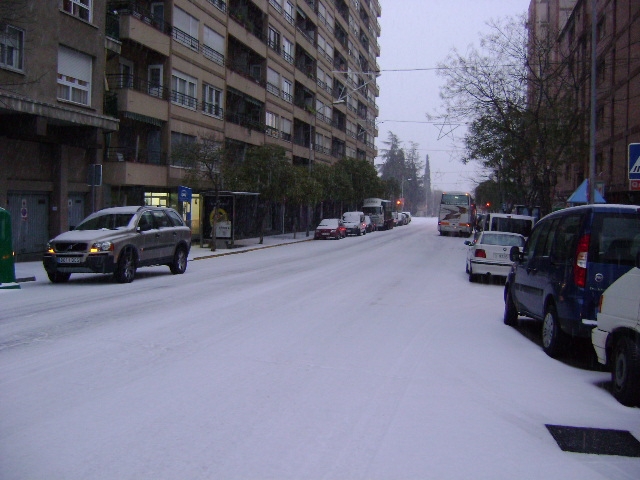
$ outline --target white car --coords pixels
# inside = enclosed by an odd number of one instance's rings
[[[591,331],[592,343],[600,363],[610,367],[612,380],[611,385],[613,395],[621,403],[628,406],[640,405],[640,252],[636,259],[636,266],[608,287],[601,296],[599,313],[597,315],[597,326]]]
[[[515,233],[486,231],[481,233],[472,241],[467,240],[463,243],[469,247],[466,266],[466,272],[469,276],[469,281],[474,282],[479,275],[489,278],[495,276],[506,278],[511,268],[510,251],[514,246],[519,248],[521,252],[525,243],[525,239],[522,235]]]

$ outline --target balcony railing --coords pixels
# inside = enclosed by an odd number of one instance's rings
[[[197,38],[193,37],[179,29],[174,27],[173,30],[173,38],[179,42],[195,51],[200,51],[200,46],[199,42]]]
[[[171,101],[175,104],[183,106],[194,110],[197,109],[198,101],[196,97],[190,96],[175,90],[171,92]]]
[[[133,146],[129,147],[112,147],[107,149],[106,161],[111,162],[130,162],[157,165],[167,165],[167,153],[160,150],[148,149],[143,149]]]
[[[125,0],[116,0],[108,2],[108,11],[113,12],[118,12],[119,15],[130,15],[160,31],[170,36],[172,32],[172,27],[167,23],[153,15],[151,11],[144,6],[135,1]]]
[[[223,109],[220,105],[206,102],[202,102],[202,110],[205,114],[221,119],[223,118]]]
[[[131,75],[117,74],[107,74],[106,76],[108,85],[110,90],[127,89],[131,89],[164,100],[168,100],[170,96],[169,94],[170,90],[162,86]]]
[[[208,2],[217,8],[222,12],[225,13],[227,10],[227,4],[225,1],[221,0],[207,0]]]
[[[230,60],[226,61],[227,68],[244,77],[251,80],[264,87],[266,87],[266,82],[263,81],[261,77],[262,73],[262,68],[254,68],[258,65],[251,66],[249,65],[236,63]]]
[[[225,61],[224,63],[225,58],[223,54],[215,50],[208,46],[203,44],[201,47],[201,50],[204,56],[210,60],[224,67]]]
[[[252,116],[244,114],[233,112],[228,112],[225,116],[225,118],[228,122],[243,126],[249,129],[259,131],[264,131],[266,126],[264,123]]]

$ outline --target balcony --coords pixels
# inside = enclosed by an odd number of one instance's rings
[[[106,76],[109,90],[117,92],[117,109],[119,113],[139,115],[145,118],[152,119],[159,123],[168,121],[169,115],[169,104],[168,106],[169,93],[168,89],[133,76],[117,74],[110,74]]]
[[[171,26],[163,21],[158,19],[147,9],[135,2],[131,1],[119,1],[109,3],[109,9],[111,12],[116,11],[119,17],[119,27],[111,26],[111,32],[118,32],[119,40],[130,40],[157,52],[165,56],[169,56],[170,52],[170,36],[172,32]]]

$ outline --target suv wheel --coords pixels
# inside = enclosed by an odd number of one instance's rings
[[[115,269],[114,276],[115,280],[119,283],[130,283],[134,280],[136,271],[135,258],[134,252],[130,247],[122,251],[119,258],[116,270]]]
[[[505,296],[505,305],[504,316],[503,320],[505,325],[512,326],[516,326],[518,318],[518,314],[516,306],[510,290],[507,288]]]
[[[172,261],[169,266],[172,274],[182,274],[186,271],[187,265],[187,253],[184,247],[178,247],[175,253]]]
[[[542,343],[543,349],[549,356],[554,358],[558,356],[563,352],[565,345],[565,334],[561,329],[558,320],[557,314],[554,306],[550,304],[547,308],[542,325]]]
[[[622,404],[628,406],[640,405],[640,346],[627,337],[621,337],[615,342],[612,369],[612,392],[615,398]]]
[[[47,272],[47,275],[49,279],[52,283],[64,283],[68,281],[70,277],[71,273],[55,272]]]

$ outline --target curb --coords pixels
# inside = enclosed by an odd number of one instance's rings
[[[313,238],[296,241],[282,243],[271,245],[266,245],[247,248],[237,251],[233,251],[222,253],[215,253],[215,254],[193,257],[192,260],[193,261],[208,259],[218,257],[238,254],[250,252],[264,249],[277,247],[281,246],[290,245],[294,243],[298,243],[305,242],[313,240]]]

